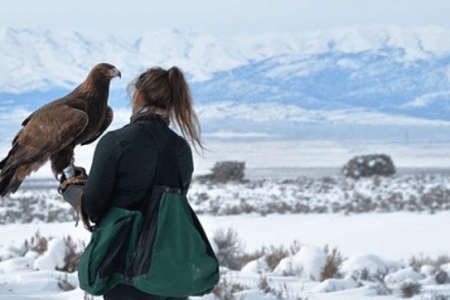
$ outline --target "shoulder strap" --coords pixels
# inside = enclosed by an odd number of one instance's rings
[[[183,189],[181,175],[179,167],[178,158],[175,152],[163,142],[159,130],[152,125],[152,130],[146,130],[151,136],[157,148],[158,152],[157,166],[156,167],[152,182],[146,194],[142,209],[146,207],[149,200],[155,188],[159,190],[159,192],[170,193],[174,193],[186,195],[187,191]],[[161,167],[164,162],[164,168]]]
[[[182,189],[183,187],[181,174],[179,166],[178,158],[177,154],[171,146],[166,144],[163,139],[159,130],[156,128],[150,132],[154,139],[159,152],[158,163],[158,167],[155,174],[155,179],[154,184],[160,186],[165,186],[174,189]],[[164,163],[164,168],[161,167],[160,163]]]

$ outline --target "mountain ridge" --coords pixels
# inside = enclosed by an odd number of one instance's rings
[[[177,64],[188,73],[192,81],[199,82],[211,79],[214,73],[227,71],[269,58],[286,55],[294,55],[304,57],[330,53],[363,53],[371,50],[396,49],[401,53],[391,53],[396,60],[405,63],[439,58],[450,54],[450,32],[442,28],[432,27],[405,29],[393,26],[380,26],[382,27],[349,28],[294,34],[281,34],[222,36],[215,36],[209,33],[192,30],[164,29],[133,34],[129,33],[106,34],[99,31],[74,31],[62,30],[1,28],[0,33],[0,61],[4,67],[0,73],[0,92],[20,93],[34,91],[47,91],[59,88],[70,88],[85,77],[91,67],[101,61],[108,61],[123,69],[126,78],[131,79],[133,75],[146,68],[155,65],[166,67]]]
[[[243,128],[273,136],[277,132],[271,128],[284,120],[290,137],[297,134],[297,124],[322,124],[326,130],[341,123],[341,132],[348,131],[351,124],[360,124],[365,131],[372,126],[408,127],[414,132],[420,126],[420,137],[426,137],[426,128],[434,128],[439,139],[445,138],[450,121],[450,30],[437,27],[415,28],[403,28],[392,26],[349,28],[294,34],[282,34],[219,36],[194,30],[165,29],[147,32],[106,34],[99,31],[82,31],[0,28],[0,63],[3,67],[0,71],[0,119],[9,119],[5,113],[19,107],[29,111],[71,90],[83,80],[91,67],[102,60],[112,63],[122,71],[123,79],[111,82],[110,104],[116,108],[127,107],[125,87],[138,74],[147,68],[156,65],[166,68],[176,65],[183,69],[189,82],[202,119],[214,131],[224,130],[215,124],[218,119],[227,120],[220,124],[226,129],[238,132]],[[406,129],[398,128],[401,135]]]

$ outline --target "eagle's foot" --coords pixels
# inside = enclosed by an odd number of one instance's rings
[[[66,190],[69,185],[73,185],[74,184],[79,185],[83,185],[86,183],[87,179],[87,175],[86,170],[82,167],[73,166],[73,168],[75,172],[75,176],[71,177],[67,180],[65,174],[62,175],[60,179],[60,184],[59,189],[63,191]]]

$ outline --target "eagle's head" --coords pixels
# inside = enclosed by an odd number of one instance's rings
[[[87,91],[94,89],[100,90],[109,88],[109,84],[111,80],[115,77],[121,78],[121,72],[114,66],[110,64],[105,63],[98,64],[92,69],[84,83],[83,88]]]
[[[117,77],[121,78],[121,72],[114,66],[110,64],[106,63],[102,63],[98,64],[92,69],[91,74],[97,74],[109,80],[110,80],[115,77]]]

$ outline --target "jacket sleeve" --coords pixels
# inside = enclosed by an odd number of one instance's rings
[[[116,168],[120,155],[120,146],[115,143],[113,133],[108,133],[98,142],[94,154],[93,160],[84,192],[85,201],[84,202],[84,209],[92,220],[96,222],[110,208],[111,204],[110,198],[113,191],[116,178]]]

